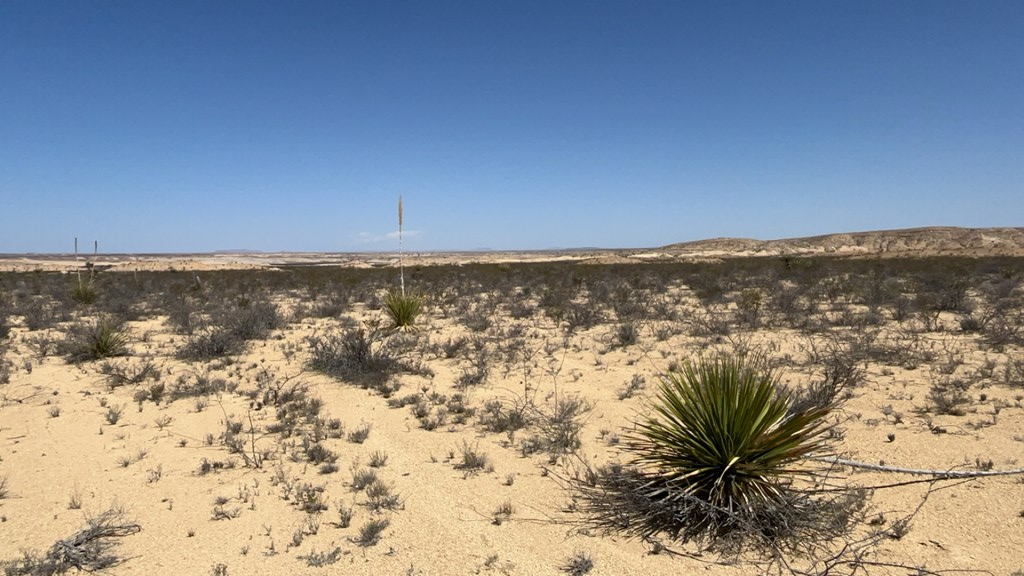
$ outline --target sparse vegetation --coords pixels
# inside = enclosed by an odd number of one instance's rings
[[[1021,440],[1012,430],[1024,412],[1024,361],[1019,360],[1024,322],[1020,260],[764,258],[698,262],[468,264],[418,266],[405,270],[430,305],[429,323],[394,321],[381,288],[396,284],[395,268],[285,266],[282,270],[90,274],[97,298],[87,306],[68,300],[68,276],[54,273],[0,273],[0,410],[19,454],[2,458],[3,521],[17,530],[38,474],[22,460],[67,456],[17,428],[29,416],[56,434],[92,418],[80,443],[104,445],[103,473],[115,490],[130,482],[164,492],[170,482],[192,482],[220,497],[199,511],[200,521],[220,520],[219,529],[267,521],[263,543],[246,543],[276,566],[285,558],[323,567],[349,555],[335,541],[370,547],[393,525],[396,555],[406,546],[406,524],[423,522],[417,512],[460,486],[499,493],[437,514],[446,521],[471,515],[515,531],[532,524],[547,536],[546,514],[575,523],[591,537],[606,531],[641,538],[654,554],[652,573],[689,569],[691,553],[759,574],[884,574],[894,568],[870,563],[904,555],[926,574],[940,573],[955,560],[906,544],[931,537],[928,527],[910,522],[918,501],[890,499],[883,513],[871,508],[871,475],[847,473],[852,465],[824,459],[834,451],[861,450],[848,436],[932,465],[948,446],[958,446],[942,468],[975,473],[1001,473]],[[587,573],[608,541],[594,538],[587,552],[550,563],[568,573]],[[538,481],[570,487],[565,510],[553,511],[534,497]],[[492,573],[514,572],[503,550],[483,550],[473,568]],[[91,481],[66,502],[68,508],[87,507],[105,494]],[[686,363],[685,358],[744,360],[732,377],[720,364]],[[710,375],[735,385],[696,389],[690,380]],[[726,427],[709,424],[727,405],[738,413]],[[993,522],[1017,522],[1014,510],[992,512]],[[166,499],[169,522],[188,506]],[[199,569],[221,566],[220,558],[205,556]],[[176,536],[202,535],[188,521]],[[135,467],[149,449],[158,463]],[[168,453],[186,458],[184,466],[169,466]],[[110,335],[94,338],[102,322],[111,326]],[[998,572],[987,557],[979,568]],[[315,537],[322,521],[333,528]]]
[[[123,406],[108,406],[105,414],[105,418],[108,424],[112,425],[116,425],[119,421],[124,412],[125,407]]]
[[[581,576],[588,573],[593,569],[594,565],[592,557],[584,551],[576,551],[570,556],[560,568],[564,572],[572,576]]]
[[[374,468],[379,468],[383,467],[387,464],[388,458],[388,453],[378,450],[371,453],[369,460],[369,465]]]
[[[331,565],[336,563],[345,554],[340,547],[336,547],[331,550],[323,552],[312,551],[308,554],[303,556],[299,556],[299,559],[304,560],[307,566],[314,567],[322,567]]]
[[[347,436],[348,441],[357,444],[363,444],[369,436],[371,428],[370,423],[363,423],[357,428],[350,431]]]
[[[399,494],[395,493],[392,487],[378,478],[368,484],[365,489],[367,500],[366,504],[369,509],[375,512],[383,510],[394,510],[400,506],[402,501]]]
[[[463,441],[460,451],[461,458],[455,465],[456,469],[465,471],[469,474],[488,469],[490,465],[488,456],[480,450],[477,445],[472,445],[467,441]]]
[[[512,517],[515,511],[514,507],[510,501],[507,500],[499,505],[492,513],[492,523],[496,525],[500,525]]]
[[[358,535],[354,542],[360,546],[366,547],[376,545],[380,540],[384,531],[389,527],[390,521],[386,518],[375,518],[368,521],[360,527]]]
[[[294,489],[294,499],[297,507],[308,514],[315,514],[327,510],[328,506],[324,497],[324,486],[302,483]]]
[[[100,372],[107,376],[108,386],[112,389],[124,386],[133,386],[141,384],[148,380],[159,380],[161,375],[160,370],[152,360],[144,359],[138,362],[121,362],[105,361],[100,367]]]

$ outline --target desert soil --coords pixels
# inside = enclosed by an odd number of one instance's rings
[[[9,381],[0,385],[0,478],[7,494],[0,500],[0,560],[14,560],[27,550],[44,554],[53,543],[80,530],[88,517],[116,507],[141,531],[117,539],[112,574],[565,574],[575,554],[593,559],[593,575],[750,574],[752,566],[715,564],[713,555],[697,556],[692,546],[662,543],[682,554],[654,553],[653,544],[583,529],[563,480],[580,460],[598,464],[622,457],[614,440],[625,435],[669,365],[713,351],[755,346],[777,359],[784,381],[798,387],[821,377],[810,351],[862,328],[841,325],[813,333],[767,323],[759,327],[735,326],[724,335],[699,334],[685,320],[708,313],[685,285],[670,285],[664,298],[677,310],[676,320],[638,322],[636,342],[621,344],[614,314],[591,326],[571,330],[539,308],[518,319],[509,314],[507,294],[463,292],[459,303],[431,293],[416,332],[386,336],[404,340],[403,357],[428,370],[392,375],[393,399],[417,394],[435,418],[442,404],[426,400],[460,394],[477,413],[461,424],[453,411],[430,431],[411,406],[391,407],[381,392],[309,369],[310,339],[385,321],[374,296],[353,299],[336,315],[315,318],[307,309],[317,297],[298,289],[267,294],[286,321],[265,337],[247,342],[242,353],[208,361],[185,361],[176,354],[190,337],[174,331],[164,313],[128,321],[128,356],[75,363],[46,348],[46,339],[61,340],[73,324],[95,313],[81,306],[49,327],[31,330],[23,316],[12,313],[6,347]],[[996,470],[1024,467],[1024,386],[1005,375],[1022,353],[1018,344],[993,349],[979,333],[960,331],[956,313],[942,312],[930,327],[890,320],[878,329],[877,337],[913,347],[926,359],[910,362],[867,359],[860,363],[865,375],[839,414],[843,435],[836,448],[851,460],[923,469]],[[870,560],[942,570],[971,570],[1006,576],[1024,569],[1024,485],[1018,475],[936,485],[902,537],[885,539]],[[512,404],[530,399],[541,412],[575,396],[592,408],[581,417],[580,446],[573,455],[524,454],[520,444],[532,431],[512,435],[487,431],[478,421],[488,400]],[[309,397],[322,399],[321,420],[339,419],[346,434],[321,440],[336,457],[337,471],[324,473],[303,455],[304,430],[289,436],[267,432],[278,416],[274,408],[244,394],[269,384],[305,384]],[[138,392],[157,381],[113,387],[100,366],[131,367],[154,362],[166,387],[203,377],[224,380],[231,389],[198,396],[138,401]],[[133,269],[209,270],[268,266],[233,258],[195,263],[184,257],[168,261],[107,262],[115,269],[101,273],[107,282],[128,282]],[[876,491],[870,499],[882,526],[919,506],[929,484]],[[971,380],[961,415],[938,415],[929,396],[935,381],[952,376]],[[474,369],[472,351],[444,355],[443,344],[477,337],[493,355],[485,381],[463,389],[457,379]],[[371,469],[400,499],[391,509],[370,510],[365,492],[353,488],[353,470]],[[844,469],[843,476],[856,485],[878,485],[916,478]],[[327,509],[315,514],[299,510],[297,491],[304,483],[316,488]],[[29,272],[5,277],[12,298],[31,300]],[[361,528],[381,518],[389,521],[375,545],[357,543]],[[67,267],[68,261],[38,259],[4,265],[25,270]],[[242,453],[232,452],[223,440],[229,422],[241,423]],[[335,564],[309,567],[309,555],[338,550]],[[487,464],[478,469],[462,467],[466,450],[486,456]],[[366,424],[370,433],[361,444],[347,440],[347,434]],[[630,397],[619,398],[635,377],[647,384]],[[501,352],[510,337],[523,346],[504,360]],[[906,569],[874,567],[872,574],[904,574]],[[383,466],[368,468],[374,454],[388,456]],[[352,510],[351,524],[342,528],[340,510]],[[732,319],[735,306],[725,303],[720,311]],[[535,303],[540,293],[515,296]]]

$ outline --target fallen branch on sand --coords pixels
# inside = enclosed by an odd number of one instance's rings
[[[818,460],[842,466],[885,472],[913,475],[931,476],[937,479],[961,479],[983,477],[1019,475],[1024,475],[1024,468],[1005,470],[951,470],[919,469],[887,466],[878,464],[865,463],[831,457],[818,458]]]
[[[119,563],[120,559],[111,552],[115,545],[114,539],[138,533],[141,529],[140,525],[123,521],[124,513],[121,509],[111,508],[96,517],[87,519],[87,526],[70,537],[55,542],[41,559],[35,552],[25,552],[21,559],[1,563],[3,573],[9,575],[38,576],[62,574],[72,568],[89,572],[106,569]]]

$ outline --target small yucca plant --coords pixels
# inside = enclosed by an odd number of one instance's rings
[[[67,353],[69,362],[77,362],[95,360],[117,356],[122,356],[128,353],[127,346],[129,339],[128,331],[122,323],[114,319],[100,319],[93,324],[84,326],[73,331],[63,345]]]
[[[414,294],[407,294],[397,291],[389,291],[383,298],[384,309],[388,316],[391,322],[390,329],[413,329],[415,326],[415,321],[421,312],[423,307],[423,298]]]
[[[98,295],[90,280],[83,282],[79,276],[77,283],[72,288],[70,295],[71,299],[78,304],[87,305],[91,305],[96,302]]]
[[[87,341],[89,345],[88,351],[92,357],[97,359],[106,357],[123,355],[127,353],[128,333],[123,324],[113,320],[99,321],[94,327]]]

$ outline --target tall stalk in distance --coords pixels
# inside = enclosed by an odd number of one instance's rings
[[[404,275],[404,264],[403,241],[402,233],[403,231],[403,210],[402,197],[400,194],[398,202],[398,222],[399,244],[400,270],[400,283],[401,295],[405,298]]]
[[[78,239],[79,238],[75,237],[74,242],[75,264],[79,290],[81,290],[82,286],[81,272],[78,266],[79,261],[78,248]]]

